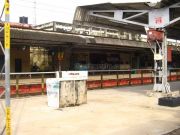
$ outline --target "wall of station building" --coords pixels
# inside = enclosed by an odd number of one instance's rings
[[[104,50],[105,49],[96,49],[68,48],[31,48],[30,59],[31,71],[34,64],[38,66],[40,71],[47,71],[68,70],[122,70],[142,68],[153,68],[153,59],[150,50],[148,54],[147,51],[138,51],[136,50],[127,52],[128,48],[124,50],[118,50],[120,51],[108,49]]]
[[[128,52],[122,50],[120,51],[102,50],[91,50],[87,51],[81,50],[75,50],[72,52],[71,59],[71,63],[70,68],[76,70],[124,70],[142,68],[152,68],[153,66],[153,61],[152,57],[150,53],[144,54],[142,50],[142,52],[138,52],[134,51]]]
[[[10,71],[13,72],[29,72],[30,70],[30,48],[28,47],[13,47],[12,49],[11,47],[10,54]],[[3,55],[2,51],[0,51],[0,68],[2,68],[4,64],[4,53]]]
[[[152,69],[154,61],[152,52],[150,50],[134,50],[128,51],[129,49],[127,48],[123,50],[100,49],[96,49],[90,48],[92,49],[72,48],[53,48],[33,47],[15,47],[11,48],[11,72],[32,72],[44,71],[73,70],[116,70],[139,69]],[[180,62],[178,61],[179,55],[178,53],[173,53],[173,62],[169,63],[169,67],[173,67],[177,68],[180,67]],[[3,66],[4,62],[4,57],[2,51],[0,51],[0,68]],[[35,64],[38,67],[35,71],[33,68]]]
[[[150,49],[132,49],[127,47],[119,50],[90,48],[67,48],[58,47],[54,48],[38,48],[41,50],[35,50],[37,51],[31,49],[30,63],[31,67],[31,69],[35,62],[40,69],[40,71],[44,71],[71,70],[118,70],[139,69],[153,69],[154,67],[154,58],[153,54]],[[177,52],[173,52],[172,58],[172,62],[168,62],[168,67],[175,68],[180,68],[179,53]]]
[[[11,57],[11,72],[29,72],[30,70],[30,48],[28,47],[23,47],[21,48],[13,48],[12,47],[11,52],[10,55],[11,53],[10,59]]]

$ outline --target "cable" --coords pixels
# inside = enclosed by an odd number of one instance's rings
[[[1,13],[0,20],[1,22],[2,17],[4,12],[5,6],[3,6],[3,9]]]
[[[3,129],[0,134],[1,135],[3,135],[5,131],[6,126],[4,125]]]
[[[66,6],[66,8],[61,6],[53,5],[48,3],[42,2],[38,2],[26,0],[23,0],[23,2],[32,3],[30,4],[35,4],[35,2],[38,6],[51,7],[61,9],[70,10],[72,8],[67,8]],[[17,3],[17,2],[16,1],[16,3]],[[21,3],[22,3],[22,2],[21,1]]]
[[[54,12],[58,12],[58,11],[62,13],[61,9],[54,9],[56,10],[46,8],[42,8],[36,7],[37,10],[42,10]],[[33,9],[34,9],[34,7],[25,5],[17,4],[16,3],[17,6],[30,8]],[[72,12],[63,12],[67,14],[72,14]],[[63,11],[64,11],[64,10],[63,9]]]
[[[21,1],[25,2],[34,3],[35,1],[35,0],[31,1],[32,0],[19,0],[19,1],[23,2]],[[49,3],[41,2],[40,1],[37,3],[40,3],[44,4],[49,5]],[[72,0],[73,3],[79,4],[80,3]],[[37,2],[37,0],[36,1]]]

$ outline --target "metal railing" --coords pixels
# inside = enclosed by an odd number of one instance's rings
[[[97,88],[112,87],[130,85],[143,84],[147,84],[144,81],[144,79],[150,79],[150,83],[154,82],[153,81],[153,69],[133,69],[131,70],[103,70],[99,71],[95,70],[93,71],[89,71],[89,77],[88,81],[89,89]],[[93,83],[95,84],[97,85],[93,85]],[[91,84],[92,82],[92,86]]]
[[[100,88],[109,87],[124,86],[139,85],[148,84],[152,84],[154,81],[154,69],[133,69],[131,70],[97,70],[89,71],[88,87],[89,89]],[[175,81],[180,80],[180,68],[172,68],[168,70],[168,76],[169,74],[168,80],[171,81]]]
[[[92,89],[110,87],[124,86],[141,85],[148,84],[152,84],[154,80],[154,70],[152,69],[133,69],[131,70],[92,70],[88,71],[88,76],[87,85],[88,89]],[[56,74],[56,72],[28,72],[24,73],[11,73],[11,95],[16,96],[35,94],[42,94],[46,93],[46,79],[49,78],[55,78]],[[180,68],[172,68],[174,69],[169,69],[169,78],[168,76],[169,81],[176,81],[180,80]],[[3,92],[4,88],[1,84],[0,87],[0,94]],[[0,80],[1,82],[4,80]]]
[[[45,89],[45,82],[47,78],[55,78],[55,72],[28,72],[24,73],[11,73],[11,82],[10,80],[11,86],[11,95],[16,95],[16,96],[29,94],[33,94],[40,93],[44,94],[46,90]],[[3,89],[2,85],[1,87],[0,85],[0,93],[2,93]],[[2,79],[1,81],[3,81]],[[34,89],[36,90],[33,90]]]
[[[168,76],[169,81],[171,81],[180,80],[180,68],[170,68],[168,74],[169,78]]]

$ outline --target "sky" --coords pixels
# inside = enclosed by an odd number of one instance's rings
[[[160,0],[50,0],[10,0],[10,21],[13,22],[19,22],[19,17],[24,16],[28,17],[28,22],[31,24],[40,24],[53,21],[56,21],[68,23],[72,23],[73,18],[75,10],[77,6],[86,5],[87,5],[110,2],[113,3],[135,2],[155,2]],[[1,0],[0,3],[0,11],[1,13],[4,4],[4,0]],[[4,16],[3,15],[2,20],[4,20]]]

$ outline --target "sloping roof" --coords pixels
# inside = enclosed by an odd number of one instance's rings
[[[45,46],[46,45],[55,45],[72,43],[77,44],[84,44],[86,43],[86,39],[85,39],[79,35],[70,34],[64,33],[52,32],[39,30],[31,29],[12,28],[11,28],[11,39],[12,43],[21,44],[32,45],[41,44]],[[3,38],[4,34],[2,31],[0,34],[0,38]]]
[[[148,48],[147,43],[145,42],[136,41],[132,40],[122,40],[115,38],[111,38],[87,36],[73,34],[54,32],[44,31],[40,30],[28,29],[15,28],[11,28],[11,42],[12,46],[34,46],[53,47],[57,46],[66,47],[75,47],[88,48],[86,47],[92,48],[99,49],[97,48],[104,49],[102,48],[111,49],[120,49],[124,48],[133,49],[139,50],[144,48]],[[4,32],[0,32],[0,38],[3,42]]]
[[[85,36],[81,35],[64,33],[56,32],[45,31],[43,30],[29,29],[11,28],[11,42],[12,46],[13,44],[17,46],[35,46],[52,47],[57,46],[70,47],[74,46],[79,47],[91,47],[98,48],[96,47],[107,48],[112,48],[110,47],[117,48],[127,47],[139,49],[145,48],[149,48],[148,47],[146,44],[146,42],[123,40],[116,39],[110,38],[106,38],[89,36]],[[0,32],[0,39],[3,40],[4,35],[4,32]]]
[[[97,25],[102,25],[106,27],[107,25],[107,27],[122,28],[131,30],[142,33],[145,33],[144,27],[139,26],[131,24],[125,25],[120,23],[114,22],[113,22],[110,20],[103,18],[96,17],[94,16],[88,15],[88,11],[93,10],[147,10],[156,9],[160,8],[167,7],[176,3],[180,2],[179,0],[162,0],[154,6],[153,7],[149,6],[149,3],[142,2],[138,3],[104,3],[100,4],[92,5],[81,6],[77,7],[74,17],[74,21],[73,22],[74,24]],[[180,21],[179,21],[167,28],[168,36],[170,38],[176,39],[180,40]],[[172,15],[173,13],[173,17],[180,17],[180,8],[176,8],[178,9],[173,9],[171,12]],[[140,21],[148,22],[148,18],[146,14],[140,18],[142,20]]]

